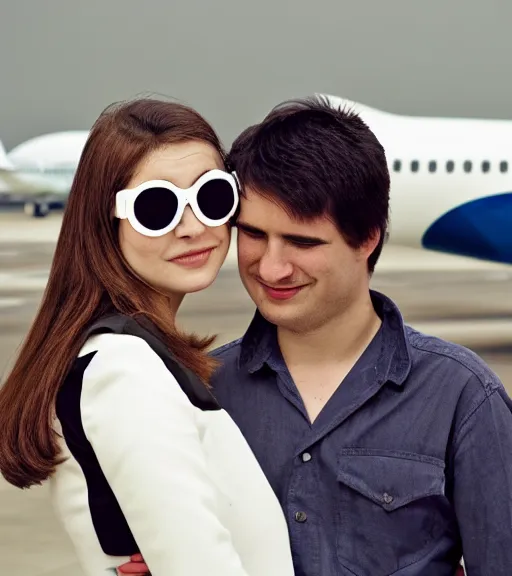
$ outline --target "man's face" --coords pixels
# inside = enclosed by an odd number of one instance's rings
[[[315,330],[340,317],[358,298],[367,297],[369,278],[366,260],[378,241],[378,237],[356,250],[349,246],[331,220],[326,217],[319,217],[303,222],[292,219],[282,207],[248,188],[240,203],[240,214],[238,220],[238,262],[241,279],[246,289],[264,317],[270,322],[286,329],[303,332]]]

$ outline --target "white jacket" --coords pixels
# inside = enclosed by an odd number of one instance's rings
[[[151,335],[143,330],[132,320],[118,316],[113,332],[91,335],[84,345],[58,396],[56,429],[60,434],[63,453],[67,458],[51,480],[52,496],[58,514],[73,543],[86,576],[99,576],[127,561],[130,555],[140,550],[153,576],[293,576],[293,571],[287,526],[279,503],[241,432],[225,411],[221,409],[203,385],[177,363]]]

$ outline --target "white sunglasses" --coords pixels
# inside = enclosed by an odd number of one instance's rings
[[[216,227],[226,224],[236,211],[239,200],[236,173],[228,173],[218,169],[214,169],[203,174],[189,189],[183,189],[166,180],[153,180],[145,182],[134,188],[121,190],[116,195],[115,217],[122,219],[127,219],[135,230],[144,235],[154,237],[163,235],[174,229],[181,220],[186,206],[190,205],[197,219],[205,225],[211,227]]]

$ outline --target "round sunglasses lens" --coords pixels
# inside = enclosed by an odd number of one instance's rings
[[[139,194],[134,204],[134,212],[137,219],[142,225],[148,229],[153,231],[160,230],[169,225],[175,216],[178,206],[178,202],[176,196],[170,191],[164,188],[155,187],[146,189]]]
[[[197,196],[197,203],[202,213],[208,218],[212,220],[220,220],[228,216],[234,205],[235,201],[235,197],[233,189],[230,183],[223,179],[215,179],[207,182],[201,186]]]

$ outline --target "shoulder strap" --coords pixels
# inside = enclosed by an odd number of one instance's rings
[[[173,375],[193,405],[203,410],[216,410],[221,409],[215,398],[201,380],[190,370],[179,362],[171,351],[162,340],[156,327],[151,322],[144,320],[138,321],[131,317],[118,313],[113,313],[102,317],[90,325],[86,331],[86,338],[95,334],[104,333],[129,334],[143,339],[162,360],[168,369]]]
[[[104,316],[98,319],[87,328],[85,335],[86,338],[95,334],[107,332],[122,333],[125,325],[131,318],[120,313],[113,313]]]

